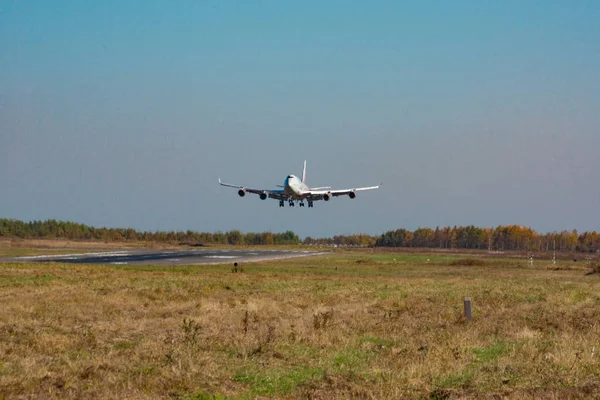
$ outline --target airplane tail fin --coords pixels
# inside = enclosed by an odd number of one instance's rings
[[[306,159],[304,162],[302,177],[302,182],[306,184]]]

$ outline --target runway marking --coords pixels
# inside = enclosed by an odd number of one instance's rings
[[[205,257],[205,258],[220,259],[231,259],[240,258],[237,256],[225,256],[213,255],[210,255]]]

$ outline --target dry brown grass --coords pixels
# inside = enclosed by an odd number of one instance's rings
[[[481,266],[485,265],[485,261],[483,259],[477,258],[460,258],[462,259],[458,259],[451,262],[450,265],[455,266]]]
[[[449,262],[410,262],[392,254],[397,263],[372,260],[370,253],[343,255],[244,266],[244,272],[232,273],[230,266],[190,267],[136,267],[51,264],[0,264],[0,397],[69,398],[146,398],[169,397],[186,399],[275,397],[325,399],[340,398],[587,398],[600,396],[600,280],[581,271],[532,268],[523,264],[451,266]],[[473,321],[467,323],[462,316],[462,298],[467,295],[473,297]]]
[[[181,247],[176,243],[166,243],[138,241],[113,241],[91,240],[46,239],[31,239],[9,238],[0,238],[0,248],[14,248],[37,249],[105,249],[132,248],[164,248]]]
[[[588,274],[586,275],[591,275],[600,274],[600,262],[593,262],[592,264],[591,262],[588,268],[589,268]]]

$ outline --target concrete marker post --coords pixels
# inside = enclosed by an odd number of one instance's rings
[[[464,297],[464,314],[467,321],[471,321],[472,317],[472,306],[471,297]]]

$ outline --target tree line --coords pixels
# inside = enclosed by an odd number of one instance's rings
[[[592,252],[600,251],[600,235],[596,231],[579,234],[577,230],[546,233],[539,233],[530,228],[517,225],[508,225],[491,228],[483,228],[472,226],[457,226],[432,229],[428,228],[420,228],[412,232],[404,229],[386,232],[377,238],[375,245],[393,247],[423,247],[453,249],[484,249],[500,251],[510,250],[517,251],[552,251],[555,247],[556,251],[569,251]]]
[[[206,232],[198,232],[190,230],[184,231],[158,231],[154,232],[144,231],[137,231],[131,228],[97,228],[82,224],[53,220],[25,222],[12,219],[0,219],[0,237],[15,237],[27,239],[36,238],[56,238],[74,240],[130,241],[139,241],[173,243],[200,244],[263,245],[296,245],[301,243],[300,239],[292,230],[281,233],[264,232],[260,233],[243,233],[238,230],[212,233]]]
[[[411,231],[403,228],[386,232],[379,236],[372,236],[363,234],[351,235],[341,235],[330,238],[315,238],[307,237],[303,244],[317,245],[360,246],[422,248],[465,249],[485,249],[493,251],[551,251],[555,248],[558,251],[600,252],[600,234],[594,231],[580,234],[576,230],[547,233],[539,233],[530,228],[517,225],[500,226],[493,228],[481,228],[472,226],[438,227],[434,229],[428,228],[421,228]]]
[[[575,230],[541,234],[530,228],[517,225],[500,226],[493,228],[483,228],[472,226],[463,226],[428,228],[421,228],[411,231],[403,228],[386,232],[379,236],[365,234],[339,235],[327,238],[318,238],[306,237],[303,242],[292,230],[281,233],[262,232],[258,233],[243,233],[238,230],[212,233],[191,231],[137,231],[131,228],[97,228],[77,223],[53,220],[25,222],[12,219],[0,219],[0,237],[39,238],[58,238],[75,240],[137,241],[197,244],[264,245],[327,245],[369,247],[394,247],[460,249],[486,249],[494,251],[551,251],[555,248],[560,251],[600,252],[600,234],[594,231],[579,233]]]

